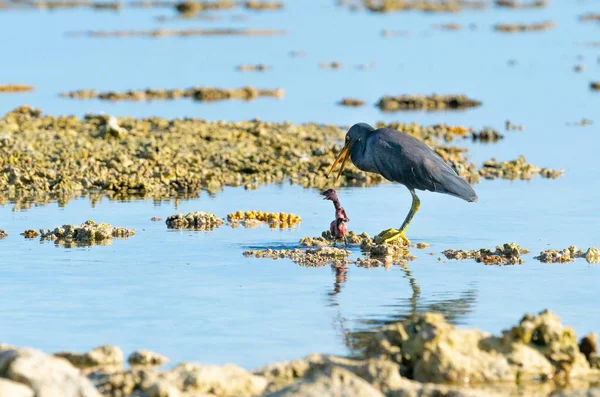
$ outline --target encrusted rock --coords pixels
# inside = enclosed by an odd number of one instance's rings
[[[170,100],[182,98],[190,98],[196,101],[210,102],[222,100],[239,99],[250,101],[260,97],[271,97],[280,99],[284,97],[286,93],[281,89],[267,90],[263,89],[259,90],[252,87],[246,87],[238,89],[224,89],[201,87],[193,87],[186,89],[147,89],[143,91],[136,91],[132,90],[124,92],[98,92],[94,90],[81,90],[63,93],[60,94],[61,97],[76,99],[97,99],[113,101],[141,101],[164,100]],[[107,124],[109,127],[116,126],[117,120],[112,117]],[[111,127],[114,129],[119,127]]]
[[[123,352],[119,347],[110,345],[103,345],[85,353],[60,352],[53,354],[57,357],[60,357],[66,359],[74,366],[78,368],[88,368],[100,366],[121,366],[123,362]]]
[[[574,261],[577,258],[585,257],[582,251],[577,248],[576,246],[572,245],[565,249],[561,250],[551,249],[543,251],[537,256],[533,258],[542,261],[540,262],[549,263],[565,263]]]
[[[434,94],[429,96],[413,95],[406,95],[394,97],[388,96],[381,98],[377,105],[381,110],[388,112],[403,110],[424,110],[433,111],[440,110],[463,109],[480,106],[482,102],[471,99],[464,95],[440,95]]]
[[[68,224],[63,225],[54,229],[40,229],[40,236],[41,240],[53,241],[58,245],[67,247],[76,246],[110,245],[114,238],[128,238],[134,236],[137,230],[133,229],[129,229],[121,227],[115,227],[106,223],[97,223],[92,220],[88,220],[79,226]]]
[[[130,354],[128,358],[128,363],[133,366],[135,365],[148,366],[162,366],[170,361],[167,357],[158,353],[148,350],[138,350]]]
[[[545,22],[529,24],[501,24],[495,25],[494,29],[499,32],[505,32],[512,33],[516,32],[537,31],[541,31],[553,29],[556,25],[556,23],[552,21],[545,21]]]
[[[49,396],[74,397],[99,397],[99,393],[85,376],[76,368],[64,359],[47,355],[38,350],[27,348],[20,348],[0,351],[0,376],[26,385],[34,391],[36,396],[42,397]]]
[[[545,178],[555,179],[564,174],[564,170],[557,170],[545,168],[540,168],[527,162],[524,156],[520,156],[518,159],[504,162],[499,162],[493,158],[491,160],[483,162],[483,167],[479,170],[479,174],[484,178],[489,179],[494,179],[499,178],[513,180],[517,179],[528,180],[534,176],[539,175]]]
[[[21,383],[19,383],[6,379],[0,378],[0,396],[7,397],[34,397],[34,391],[29,387]]]
[[[339,105],[344,106],[353,107],[357,107],[364,106],[365,102],[361,100],[352,98],[345,98],[338,102]]]
[[[173,37],[211,36],[283,36],[288,33],[283,30],[238,29],[230,28],[228,29],[195,29],[173,30],[164,29],[148,30],[131,30],[109,31],[84,31],[68,32],[68,36],[81,36],[101,38],[144,37],[154,38]]]
[[[410,320],[385,327],[369,342],[364,354],[370,357],[381,357],[388,358],[400,365],[402,375],[421,382],[466,383],[516,382],[543,378],[589,376],[592,372],[584,356],[579,351],[574,330],[564,327],[556,316],[547,310],[536,316],[525,316],[517,326],[503,332],[502,336],[495,337],[475,329],[458,329],[446,322],[441,314],[427,313],[414,320]]]
[[[518,2],[514,0],[495,0],[495,4],[500,7],[513,8],[540,8],[548,6],[549,2],[545,0],[536,0],[524,2]]]
[[[242,254],[247,257],[278,259],[288,258],[301,266],[318,267],[328,265],[334,265],[339,266],[351,263],[346,257],[351,253],[347,250],[331,247],[317,247],[319,248],[297,249],[286,249],[276,250],[272,249],[258,250],[252,250],[246,251]]]
[[[301,222],[300,216],[290,213],[280,212],[280,213],[256,211],[247,211],[243,212],[239,210],[237,212],[228,214],[227,219],[228,223],[234,228],[242,225],[249,228],[258,226],[265,223],[269,225],[272,228],[281,227],[279,228],[294,227]]]
[[[241,65],[236,68],[238,70],[244,72],[262,72],[270,70],[271,68],[270,66],[262,64],[258,64],[254,65]]]
[[[458,260],[467,259],[476,259],[476,261],[488,265],[513,265],[522,264],[523,260],[520,255],[529,253],[529,250],[522,248],[518,245],[513,243],[506,243],[502,246],[497,246],[495,252],[485,248],[470,251],[449,249],[442,252],[448,259],[454,259]]]
[[[39,233],[36,231],[32,229],[29,229],[20,234],[22,235],[26,238],[31,239],[35,238],[39,236]]]
[[[26,92],[33,91],[34,87],[27,85],[16,84],[12,84],[10,85],[0,85],[0,93],[11,93]]]
[[[168,217],[166,220],[167,227],[173,229],[185,229],[208,230],[212,230],[219,227],[223,224],[223,220],[217,217],[215,214],[207,212],[191,212],[187,214],[176,214]]]

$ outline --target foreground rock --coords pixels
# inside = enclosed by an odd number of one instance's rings
[[[97,397],[99,393],[89,380],[67,361],[63,359],[47,355],[37,350],[28,348],[0,350],[0,377],[23,384],[32,389],[37,397],[59,397]]]
[[[356,354],[353,358],[314,354],[298,360],[269,364],[251,373],[234,365],[215,366],[184,363],[163,372],[153,367],[167,361],[166,357],[144,350],[132,353],[128,358],[133,367],[127,370],[121,365],[123,356],[119,347],[103,346],[86,353],[58,353],[82,369],[77,369],[65,359],[47,355],[37,350],[0,345],[0,396],[73,397],[104,396],[117,397],[322,397],[334,396],[363,397],[412,397],[545,396],[594,396],[600,377],[597,340],[594,333],[585,337],[578,343],[574,329],[564,326],[551,311],[544,311],[535,316],[525,315],[519,323],[496,336],[476,329],[459,329],[447,322],[441,314],[425,313],[415,318],[375,329],[372,333],[360,337],[353,345]]]
[[[118,347],[110,345],[105,345],[94,349],[89,352],[85,353],[59,352],[54,356],[63,358],[70,362],[75,367],[84,369],[87,368],[102,366],[121,366],[123,363],[123,351]]]
[[[144,366],[161,366],[168,363],[170,361],[167,357],[149,350],[142,350],[144,349],[133,352],[128,358],[128,363],[133,366],[139,365]]]
[[[40,236],[41,240],[53,241],[55,244],[66,247],[74,247],[101,245],[111,245],[113,238],[128,238],[134,236],[136,232],[135,229],[129,229],[121,227],[115,227],[106,223],[97,223],[92,220],[88,220],[79,226],[68,224],[53,229],[40,229]]]

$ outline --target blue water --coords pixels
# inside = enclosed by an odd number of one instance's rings
[[[406,316],[414,311],[440,310],[461,326],[476,326],[495,333],[512,325],[525,313],[550,308],[580,334],[600,330],[600,307],[595,303],[600,267],[581,260],[568,264],[541,264],[532,257],[545,248],[600,246],[598,164],[600,94],[589,90],[589,81],[600,80],[599,50],[582,44],[599,38],[598,24],[577,22],[577,15],[599,9],[595,2],[555,2],[545,10],[490,10],[448,15],[409,13],[379,15],[345,10],[328,1],[288,1],[284,11],[256,13],[241,10],[213,13],[225,17],[220,21],[157,21],[156,16],[173,14],[170,9],[125,9],[120,12],[81,10],[40,11],[0,10],[0,31],[5,57],[0,66],[0,83],[24,83],[36,86],[35,93],[0,94],[0,114],[26,103],[55,115],[105,112],[114,115],[181,117],[233,120],[256,119],[301,123],[313,121],[346,125],[361,121],[443,122],[479,128],[488,125],[501,130],[506,119],[525,126],[525,131],[508,131],[500,144],[463,144],[477,164],[493,156],[506,161],[523,154],[534,165],[565,169],[565,176],[556,180],[485,181],[475,187],[481,202],[469,204],[448,196],[422,192],[421,207],[408,232],[410,240],[430,242],[431,248],[411,252],[418,257],[405,269],[400,267],[369,269],[350,267],[345,282],[337,283],[331,268],[303,268],[287,260],[243,258],[244,249],[295,246],[301,237],[319,235],[331,221],[331,204],[320,199],[317,190],[285,185],[263,186],[257,191],[228,188],[218,194],[185,201],[103,201],[92,207],[88,199],[73,200],[64,207],[52,204],[13,213],[13,205],[0,206],[0,225],[10,236],[0,242],[0,321],[0,341],[48,350],[85,350],[107,343],[119,345],[127,352],[140,347],[159,351],[176,361],[190,360],[217,364],[232,362],[251,368],[271,361],[297,358],[314,351],[348,354],[344,334]],[[57,96],[59,92],[84,88],[119,90],[151,88],[183,88],[197,85],[233,88],[250,85],[260,88],[285,88],[287,98],[205,104],[186,101],[139,103],[68,100]],[[388,184],[375,187],[340,189],[340,198],[351,219],[349,229],[372,234],[401,223],[410,204],[410,196],[403,186]],[[150,217],[197,210],[210,211],[222,216],[239,209],[294,212],[302,216],[302,223],[293,230],[248,229],[223,227],[212,232],[170,231],[163,222],[151,222]],[[67,249],[19,236],[24,229],[51,228],[67,223],[82,223],[89,219],[137,229],[134,238],[115,241],[111,246]],[[165,28],[235,27],[288,30],[285,37],[104,38],[66,37],[65,32],[84,30],[154,29]],[[384,94],[433,93],[464,93],[485,103],[482,107],[463,112],[383,114],[373,104]],[[532,251],[522,266],[490,267],[470,261],[437,260],[444,248],[476,249],[514,241]],[[495,33],[491,27],[498,22],[536,22],[555,19],[557,26],[553,31],[510,35]],[[274,68],[266,73],[239,73],[234,66],[245,63],[265,63]],[[366,100],[370,105],[353,110],[334,104],[347,95]],[[457,33],[435,30],[431,25],[458,22],[465,28]],[[410,30],[410,37],[380,37],[382,29]],[[321,70],[318,64],[331,61],[343,62],[342,70]],[[568,126],[585,117],[596,122],[588,127]],[[377,67],[360,72],[353,66],[376,61]],[[307,51],[307,57],[291,58],[291,50]],[[230,15],[249,15],[248,21],[231,21]],[[584,63],[585,73],[574,73],[573,66]]]

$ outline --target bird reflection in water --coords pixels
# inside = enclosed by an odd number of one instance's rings
[[[358,319],[359,329],[350,329],[348,325],[348,319],[343,316],[338,298],[344,284],[348,279],[348,266],[331,267],[336,278],[332,288],[327,293],[328,306],[338,308],[337,314],[333,320],[333,327],[340,332],[344,345],[354,354],[359,353],[365,348],[367,343],[378,329],[384,326],[416,317],[421,313],[428,312],[437,312],[443,314],[448,321],[457,324],[474,309],[477,297],[477,291],[473,288],[466,289],[457,296],[453,293],[442,299],[430,299],[423,300],[421,289],[408,264],[399,264],[399,268],[403,273],[403,278],[408,280],[412,293],[410,297],[398,299],[397,303],[393,306],[398,309],[396,313],[381,319]]]

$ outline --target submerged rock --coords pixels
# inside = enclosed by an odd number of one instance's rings
[[[164,100],[172,100],[182,98],[190,98],[197,101],[209,102],[223,100],[239,99],[251,101],[259,97],[272,97],[280,99],[284,97],[286,93],[281,89],[268,90],[266,89],[256,89],[252,87],[246,87],[238,89],[224,89],[201,87],[193,87],[186,89],[147,89],[143,91],[135,91],[117,92],[109,91],[100,93],[94,90],[81,90],[63,93],[60,94],[61,97],[76,99],[96,99],[114,101],[141,101]],[[111,118],[113,125],[116,125],[117,119]]]
[[[40,229],[40,236],[41,240],[53,241],[55,244],[67,247],[78,246],[111,245],[113,238],[128,238],[134,236],[137,230],[120,227],[115,227],[106,223],[97,223],[92,220],[88,220],[79,226],[68,224],[63,225],[54,229]]]
[[[101,366],[121,366],[123,363],[123,352],[119,347],[110,345],[105,345],[96,348],[86,353],[59,352],[54,354],[54,356],[66,359],[68,361],[74,366],[82,369]]]
[[[333,247],[317,247],[319,248],[299,249],[280,249],[250,250],[243,253],[244,257],[279,259],[288,258],[301,266],[318,267],[328,265],[342,266],[353,262],[345,258],[351,253],[347,250]]]
[[[429,96],[413,95],[406,95],[394,97],[388,96],[381,98],[377,105],[382,111],[390,112],[402,110],[424,110],[433,111],[440,110],[463,109],[481,106],[482,102],[471,99],[464,95],[440,95],[434,94]]]
[[[81,36],[101,38],[143,37],[153,38],[172,37],[212,36],[283,36],[288,33],[283,30],[275,30],[243,29],[227,28],[229,29],[195,29],[173,30],[164,29],[148,30],[131,30],[109,31],[95,30],[97,31],[86,31],[68,32],[68,36]]]
[[[536,0],[524,2],[518,2],[514,0],[495,0],[495,4],[500,7],[513,8],[542,8],[548,6],[549,2],[545,0]]]
[[[187,214],[176,214],[168,217],[166,220],[167,227],[171,229],[183,229],[206,230],[212,230],[219,227],[223,224],[223,220],[217,217],[215,214],[207,212],[191,212]]]
[[[495,25],[494,29],[499,32],[504,32],[511,33],[518,32],[537,31],[552,30],[556,25],[556,23],[552,21],[545,21],[545,22],[530,24],[501,24]]]
[[[512,265],[523,264],[523,259],[519,256],[521,255],[529,253],[530,251],[514,243],[506,243],[502,246],[497,246],[495,252],[485,248],[470,251],[450,249],[441,252],[449,259],[461,260],[466,259],[476,259],[476,261],[488,265]]]
[[[161,366],[168,363],[170,360],[165,356],[155,352],[148,350],[138,350],[130,354],[128,358],[128,363],[133,366],[135,365],[146,366]]]
[[[12,84],[10,85],[0,85],[0,93],[13,93],[26,92],[33,91],[34,87],[28,85],[16,84]]]
[[[345,98],[337,103],[342,106],[355,107],[365,106],[365,101],[359,100],[360,99],[349,98]]]

